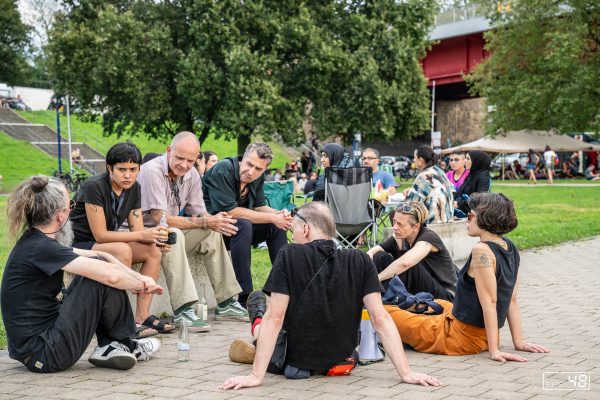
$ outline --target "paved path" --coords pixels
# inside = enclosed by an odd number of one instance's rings
[[[389,361],[359,368],[349,377],[317,377],[301,381],[292,381],[268,374],[263,387],[234,392],[219,391],[218,385],[232,374],[248,373],[251,367],[230,362],[227,355],[229,343],[236,337],[248,337],[248,324],[228,322],[214,323],[211,333],[193,334],[191,342],[191,361],[183,364],[176,361],[176,334],[163,336],[163,348],[152,361],[140,364],[130,371],[101,370],[87,363],[87,354],[69,371],[51,375],[40,375],[27,372],[23,366],[8,358],[6,351],[0,351],[0,399],[31,398],[58,399],[145,399],[151,397],[169,399],[257,399],[262,398],[285,399],[363,399],[367,398],[414,399],[547,399],[562,397],[569,399],[600,399],[600,237],[522,253],[520,303],[523,316],[525,337],[547,346],[553,351],[544,355],[528,355],[529,363],[498,363],[490,360],[487,353],[473,356],[455,357],[420,354],[409,350],[408,357],[415,370],[430,373],[442,379],[446,386],[439,388],[426,388],[401,383]],[[574,372],[590,372],[591,390],[543,390],[542,373],[551,371]],[[509,332],[506,326],[501,333],[501,340],[506,350],[511,350]]]

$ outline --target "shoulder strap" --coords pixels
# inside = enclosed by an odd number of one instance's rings
[[[305,294],[306,294],[307,290],[318,275],[328,262],[331,257],[332,253],[325,260],[314,275],[306,286],[301,295],[298,301],[294,307],[292,311],[296,311],[298,308],[303,299]],[[292,316],[296,315],[292,312],[290,312],[290,315]]]

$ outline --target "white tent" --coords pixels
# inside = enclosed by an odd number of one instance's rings
[[[552,150],[559,152],[574,151],[583,151],[587,150],[591,147],[595,150],[600,150],[600,146],[587,143],[571,138],[570,136],[558,134],[552,131],[544,131],[523,130],[519,131],[512,131],[501,134],[494,137],[485,137],[469,143],[442,150],[442,154],[448,154],[458,150],[463,151],[480,150],[495,153],[517,153],[526,152],[531,149],[537,152],[542,152],[548,144]]]

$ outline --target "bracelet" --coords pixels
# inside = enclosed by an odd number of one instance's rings
[[[207,216],[202,216],[201,215],[200,220],[202,224],[202,229],[207,229],[208,227],[208,220]]]

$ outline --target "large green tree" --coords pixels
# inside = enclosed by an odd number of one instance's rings
[[[27,65],[25,59],[26,47],[28,44],[28,32],[29,28],[21,22],[16,0],[0,0],[0,82],[4,83],[13,84],[18,83],[22,77],[23,70]]]
[[[598,82],[600,67],[600,3],[596,0],[529,0],[494,2],[479,0],[491,22],[492,30],[486,33],[487,48],[492,54],[484,63],[480,64],[468,79],[474,93],[487,97],[488,104],[493,105],[495,109],[490,115],[488,128],[490,132],[528,128],[543,130],[553,128],[564,132],[600,130],[600,89]]]
[[[106,133],[145,132],[153,136],[170,136],[180,129],[195,130],[202,140],[212,131],[237,138],[241,148],[253,133],[267,138],[277,138],[291,144],[303,141],[302,122],[309,117],[317,136],[340,135],[348,140],[357,130],[372,138],[408,138],[422,133],[428,122],[428,91],[418,60],[424,55],[436,3],[432,0],[379,0],[373,1],[219,0],[131,1],[67,0],[63,11],[57,15],[48,46],[50,68],[59,91],[73,95],[90,114],[101,112]]]

